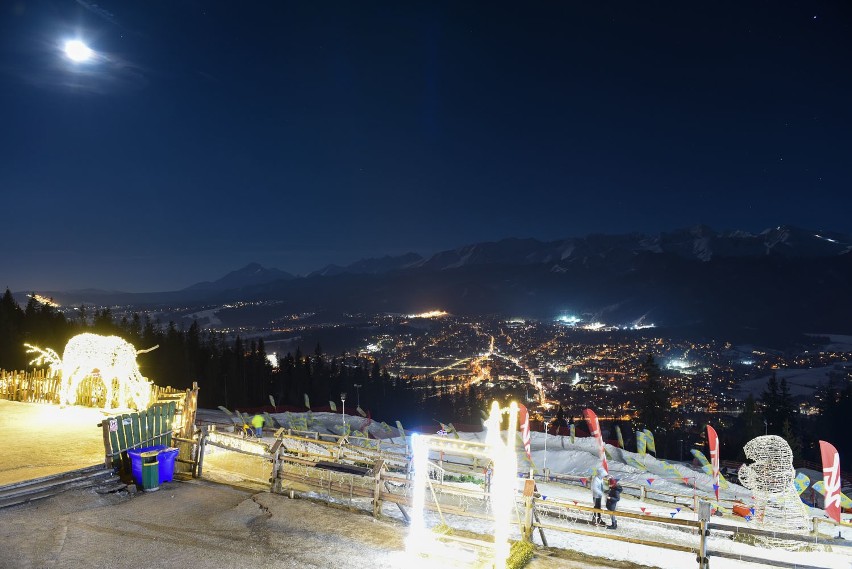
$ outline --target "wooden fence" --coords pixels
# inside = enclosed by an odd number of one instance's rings
[[[36,369],[29,371],[18,371],[8,372],[0,369],[0,398],[14,401],[40,403],[60,404],[60,395],[62,387],[62,380],[58,377],[51,377],[42,369]],[[97,407],[106,407],[106,390],[101,379],[89,377],[80,382],[77,392],[77,404],[82,406]],[[167,387],[152,385],[151,402],[158,402],[172,400],[177,400],[183,397],[185,391]]]
[[[292,494],[308,489],[314,495],[360,507],[370,504],[374,516],[380,516],[384,502],[397,505],[406,521],[410,519],[413,490],[404,446],[370,439],[279,430],[273,445],[203,426],[199,460],[203,459],[204,447],[208,444],[265,460],[269,463],[271,492]],[[570,501],[543,497],[535,490],[534,481],[527,481],[525,494],[516,496],[516,518],[512,523],[519,527],[523,539],[531,541],[537,530],[544,545],[548,545],[544,532],[558,532],[607,539],[694,554],[699,568],[708,568],[710,556],[734,558],[761,563],[768,566],[805,569],[821,569],[813,566],[737,554],[710,546],[728,540],[738,534],[788,540],[814,546],[848,547],[852,544],[818,535],[818,524],[831,523],[827,520],[814,518],[812,532],[808,535],[783,534],[710,521],[710,503],[703,502],[704,513],[696,520],[619,511],[599,510]],[[448,514],[493,521],[488,505],[490,499],[485,490],[445,483],[436,475],[440,467],[434,461],[429,461],[431,499],[426,501],[426,508],[439,514],[442,519]],[[595,512],[640,524],[646,529],[633,536],[602,530],[588,523]],[[448,455],[443,463],[459,471],[482,476],[482,469],[472,464],[463,464]],[[582,484],[581,478],[558,474],[548,478],[571,484]],[[675,529],[675,538],[661,536],[655,528]],[[647,499],[640,486],[636,486],[637,494]],[[197,474],[203,475],[200,463]],[[395,455],[389,463],[387,455]]]
[[[0,398],[14,401],[44,403],[59,403],[60,395],[61,379],[53,377],[48,377],[45,370],[21,371],[8,372],[0,369]],[[88,397],[91,398],[91,393],[87,393]]]
[[[100,424],[103,430],[105,450],[105,464],[108,469],[117,465],[122,473],[131,473],[130,460],[127,454],[126,450],[160,445],[171,446],[173,431],[173,425],[176,406],[174,402],[154,404],[145,411],[119,415],[105,419]]]

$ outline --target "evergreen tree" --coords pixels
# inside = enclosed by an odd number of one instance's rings
[[[668,425],[671,414],[671,395],[663,381],[659,367],[653,356],[649,354],[640,369],[641,390],[637,408],[637,418],[642,425],[652,431]]]
[[[792,451],[794,459],[801,458],[802,446],[801,437],[796,433],[790,420],[785,419],[781,428],[780,436],[786,440]]]
[[[0,300],[0,369],[13,370],[23,370],[27,362],[25,350],[22,345],[24,341],[23,331],[24,313],[12,295],[11,291],[7,288],[3,296]]]
[[[735,430],[742,434],[743,444],[765,433],[764,429],[763,416],[759,411],[755,400],[752,394],[749,394],[744,403],[743,411],[738,417],[735,424]]]
[[[767,381],[766,388],[762,394],[761,401],[763,408],[763,415],[767,425],[767,432],[774,434],[780,433],[781,421],[779,415],[779,408],[780,394],[776,374],[773,372]]]
[[[785,378],[781,378],[780,385],[774,372],[768,379],[766,388],[762,396],[763,412],[769,434],[780,435],[785,422],[789,423],[789,428],[795,430],[796,426],[797,411]]]

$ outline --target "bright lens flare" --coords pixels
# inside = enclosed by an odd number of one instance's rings
[[[79,40],[68,40],[64,46],[64,52],[68,58],[75,62],[81,63],[91,59],[94,53],[86,44]]]

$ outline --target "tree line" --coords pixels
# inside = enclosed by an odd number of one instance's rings
[[[845,471],[852,463],[852,442],[847,432],[848,417],[852,416],[852,384],[848,380],[841,384],[830,383],[819,388],[815,395],[815,414],[802,413],[785,378],[778,379],[775,373],[771,373],[764,390],[758,398],[750,394],[745,399],[742,410],[738,415],[707,414],[697,421],[684,415],[671,405],[671,394],[653,357],[649,355],[643,365],[640,374],[642,387],[637,396],[636,420],[638,424],[660,432],[663,445],[657,444],[658,451],[662,448],[668,457],[675,458],[681,451],[675,443],[685,437],[688,442],[706,444],[706,426],[708,422],[716,428],[722,446],[723,457],[732,460],[746,460],[742,449],[747,442],[761,435],[778,435],[788,442],[795,458],[821,463],[818,440],[822,439],[832,443],[838,450]]]
[[[329,401],[341,407],[341,393],[347,393],[347,408],[353,412],[359,403],[366,413],[385,420],[399,420],[408,425],[438,425],[439,421],[479,424],[484,394],[456,379],[446,381],[418,380],[408,377],[391,377],[379,360],[345,353],[337,355],[324,354],[320,345],[315,346],[312,353],[304,353],[300,348],[279,358],[279,366],[272,367],[262,338],[228,338],[224,335],[202,330],[195,321],[186,329],[171,322],[164,324],[137,313],[129,317],[116,318],[110,309],[88,309],[81,306],[73,318],[69,318],[57,309],[30,298],[22,309],[8,289],[0,300],[0,370],[23,370],[28,368],[32,356],[26,353],[25,343],[56,350],[60,355],[69,338],[84,332],[119,336],[140,349],[158,346],[155,350],[138,356],[137,361],[144,376],[158,385],[186,389],[196,382],[200,385],[199,406],[206,408],[250,409],[270,406],[273,401],[278,409],[303,410],[329,407]]]

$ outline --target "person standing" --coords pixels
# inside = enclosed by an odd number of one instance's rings
[[[606,502],[606,509],[612,512],[615,512],[617,507],[617,503],[620,499],[623,489],[616,478],[610,477],[608,494]],[[615,514],[611,514],[611,525],[607,526],[610,529],[617,529],[617,522]]]
[[[263,416],[257,413],[252,419],[252,426],[254,427],[255,435],[258,439],[262,437],[262,428],[264,424],[265,420]]]
[[[594,508],[600,510],[604,491],[602,474],[598,471],[596,471],[592,480],[591,486]],[[592,522],[595,525],[605,525],[605,522],[603,521],[599,512],[594,512]]]

